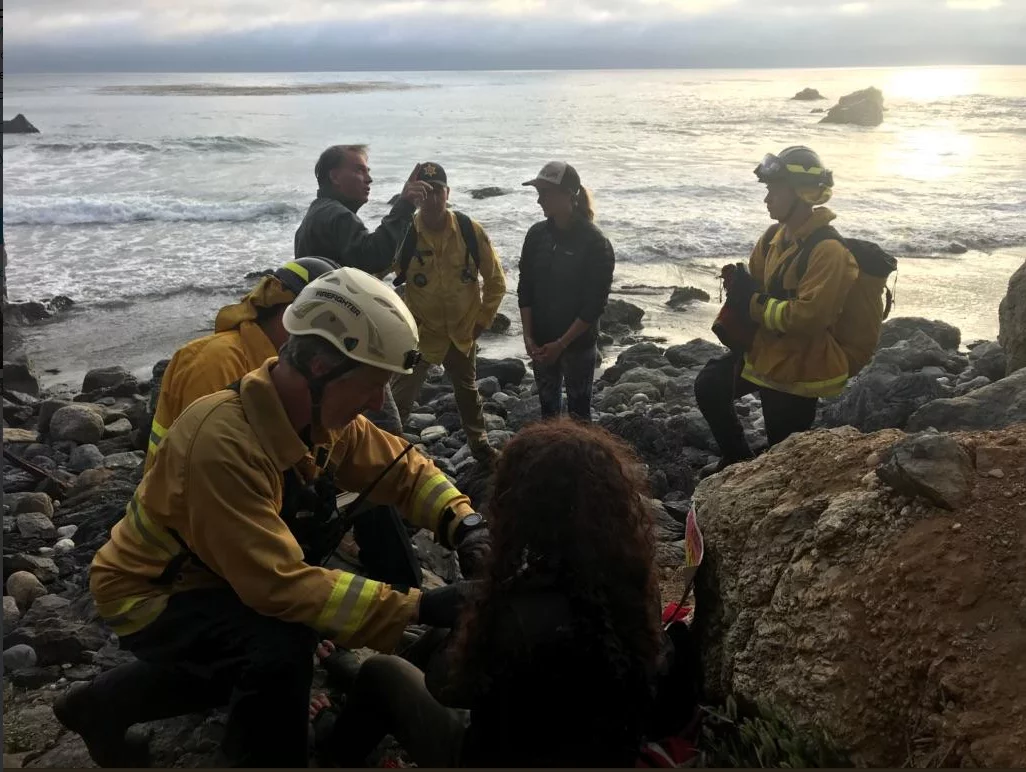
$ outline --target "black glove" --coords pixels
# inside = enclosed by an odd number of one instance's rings
[[[461,534],[459,525],[457,529],[455,536],[458,541],[456,549],[461,571],[465,577],[471,578],[480,576],[490,560],[491,554],[491,538],[487,526],[481,525],[473,527]]]
[[[463,581],[423,591],[420,601],[419,615],[418,622],[433,627],[450,628],[454,627],[460,612],[466,600],[474,595],[480,587],[480,581]]]
[[[727,290],[727,298],[726,305],[738,312],[748,316],[751,298],[760,291],[760,287],[758,283],[749,272],[746,266],[742,263],[737,263],[731,276]]]

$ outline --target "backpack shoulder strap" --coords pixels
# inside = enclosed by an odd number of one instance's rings
[[[797,256],[796,273],[799,283],[807,270],[812,251],[822,242],[828,240],[835,240],[844,245],[845,241],[836,229],[829,225],[825,225],[815,230],[803,241]]]
[[[396,260],[398,267],[395,280],[393,282],[394,286],[398,286],[402,284],[406,281],[406,274],[413,257],[416,252],[418,237],[418,233],[412,221],[397,250],[396,256]]]
[[[454,210],[454,214],[463,239],[467,247],[467,252],[470,258],[474,261],[475,267],[479,272],[480,269],[480,260],[478,240],[475,228],[473,222],[469,216],[462,212]]]
[[[765,232],[758,243],[760,254],[764,259],[768,254],[770,243],[780,229],[780,223],[773,223]]]

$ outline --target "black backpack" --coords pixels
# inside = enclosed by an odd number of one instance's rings
[[[470,279],[480,270],[480,259],[477,235],[470,217],[463,213],[455,210],[453,212],[467,249],[465,260],[464,276]],[[413,258],[417,258],[421,265],[424,265],[423,257],[417,249],[418,233],[412,223],[397,251],[397,259],[398,267],[393,284],[397,287],[406,282],[406,275]],[[470,272],[470,265],[471,259],[474,263],[475,273]]]
[[[782,263],[770,279],[767,290],[772,297],[785,300],[794,298],[796,291],[783,289],[783,277],[791,266],[796,264],[796,274],[799,282],[807,270],[811,254],[817,245],[823,241],[832,239],[841,242],[852,254],[858,263],[860,274],[886,280],[891,273],[897,270],[897,260],[874,242],[858,239],[842,237],[832,226],[825,225],[812,232],[801,244],[797,252],[793,254]],[[768,229],[760,244],[761,251],[764,257],[768,254],[769,244],[779,229],[779,222]],[[884,285],[886,297],[883,319],[887,318],[894,303],[894,296],[890,288]]]

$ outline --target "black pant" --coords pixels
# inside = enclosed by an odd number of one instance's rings
[[[469,713],[442,705],[428,690],[423,672],[405,660],[395,656],[375,655],[362,664],[358,675],[331,733],[319,750],[333,762],[344,767],[361,767],[366,765],[366,758],[377,746],[386,734],[391,734],[419,766],[441,768],[458,766],[463,736],[468,722]]]
[[[229,714],[222,748],[225,764],[246,767],[304,767],[308,765],[308,708],[313,669],[313,652],[319,638],[312,628],[259,614],[247,606],[230,590],[198,590],[173,595],[162,615],[141,631],[121,637],[121,646],[133,652],[139,660],[103,674],[92,682],[97,704],[104,705],[105,719],[128,728],[134,724],[229,705]]]
[[[791,434],[809,429],[815,420],[818,399],[798,396],[767,388],[760,387],[740,377],[743,361],[739,355],[729,354],[709,361],[696,378],[694,389],[698,405],[720,447],[722,460],[731,463],[753,457],[736,412],[734,403],[737,398],[758,391],[761,399],[766,431],[769,447],[779,443]]]
[[[572,418],[584,422],[590,422],[592,395],[597,357],[597,346],[592,344],[567,348],[553,364],[532,363],[543,418],[558,417],[562,409],[562,391],[565,386],[568,413]]]

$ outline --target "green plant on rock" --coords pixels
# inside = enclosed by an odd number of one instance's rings
[[[724,705],[719,707],[703,706],[702,734],[699,740],[699,753],[691,766],[709,768],[833,768],[854,766],[846,753],[821,729],[798,730],[784,715],[766,705],[758,704],[742,716],[735,698],[728,696]]]

